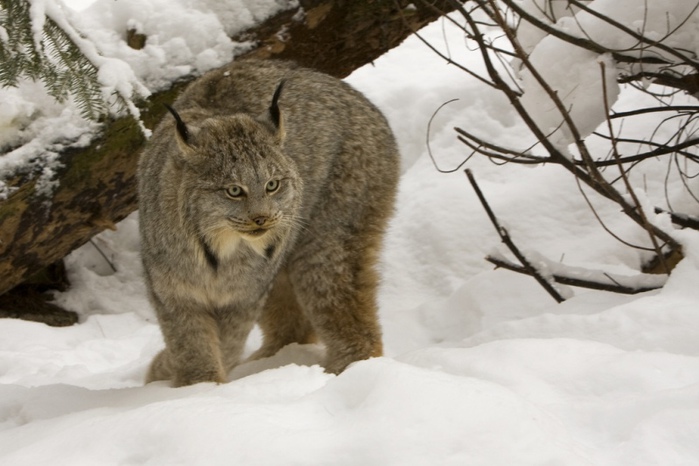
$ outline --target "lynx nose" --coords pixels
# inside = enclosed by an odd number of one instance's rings
[[[267,222],[268,218],[267,216],[258,216],[253,219],[253,222],[259,226],[262,226]]]

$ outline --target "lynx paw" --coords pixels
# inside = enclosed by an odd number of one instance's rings
[[[215,370],[190,370],[176,374],[173,381],[173,387],[179,387],[186,386],[204,382],[213,382],[219,384],[227,382],[221,371]]]
[[[180,368],[173,367],[172,361],[167,352],[163,349],[154,359],[148,371],[146,379],[146,383],[163,380],[172,380],[174,388],[204,382],[224,383],[226,380],[223,371],[220,367],[207,367],[207,364],[189,364],[188,367]]]
[[[172,379],[172,371],[170,362],[168,357],[164,350],[155,356],[149,367],[146,377],[145,382],[147,384],[155,381],[168,380]]]
[[[340,374],[349,365],[354,362],[371,358],[372,357],[378,357],[382,356],[382,350],[380,342],[372,347],[348,348],[328,348],[325,361],[323,365],[327,373]]]

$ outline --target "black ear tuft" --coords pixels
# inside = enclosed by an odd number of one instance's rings
[[[284,85],[287,80],[282,80],[277,87],[273,95],[272,101],[269,110],[270,117],[272,122],[277,129],[281,128],[280,127],[281,121],[281,114],[278,105],[278,101],[282,91]]]
[[[179,115],[174,109],[174,108],[167,104],[164,104],[168,111],[172,114],[176,121],[176,128],[180,136],[185,143],[189,143],[190,134],[188,128]]]

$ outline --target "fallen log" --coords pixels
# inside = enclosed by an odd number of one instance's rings
[[[105,122],[100,134],[89,147],[69,149],[59,155],[57,175],[58,187],[47,197],[36,192],[37,173],[27,173],[6,181],[9,186],[16,189],[6,200],[0,201],[0,294],[5,293],[46,267],[58,261],[106,228],[111,228],[137,208],[136,169],[139,153],[145,141],[136,122],[130,116]],[[419,1],[417,7],[405,0],[365,0],[359,1],[301,0],[302,12],[297,8],[279,14],[233,39],[256,40],[258,47],[237,59],[248,57],[289,59],[339,77],[344,77],[357,68],[375,59],[397,45],[413,31],[438,18],[440,11],[449,11],[448,1],[435,2],[439,8],[426,7]],[[170,89],[153,95],[140,105],[144,124],[152,129],[165,113],[165,103],[171,103],[189,81],[185,80],[176,84]]]

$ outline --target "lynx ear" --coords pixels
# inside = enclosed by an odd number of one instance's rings
[[[182,150],[186,153],[191,152],[193,148],[192,145],[192,136],[188,128],[175,109],[168,104],[164,104],[165,106],[172,115],[176,121],[177,139],[178,144]]]
[[[283,141],[285,134],[283,118],[278,105],[278,101],[280,96],[286,80],[282,80],[277,87],[273,95],[272,101],[269,110],[269,117],[272,123],[276,129],[280,141]]]

